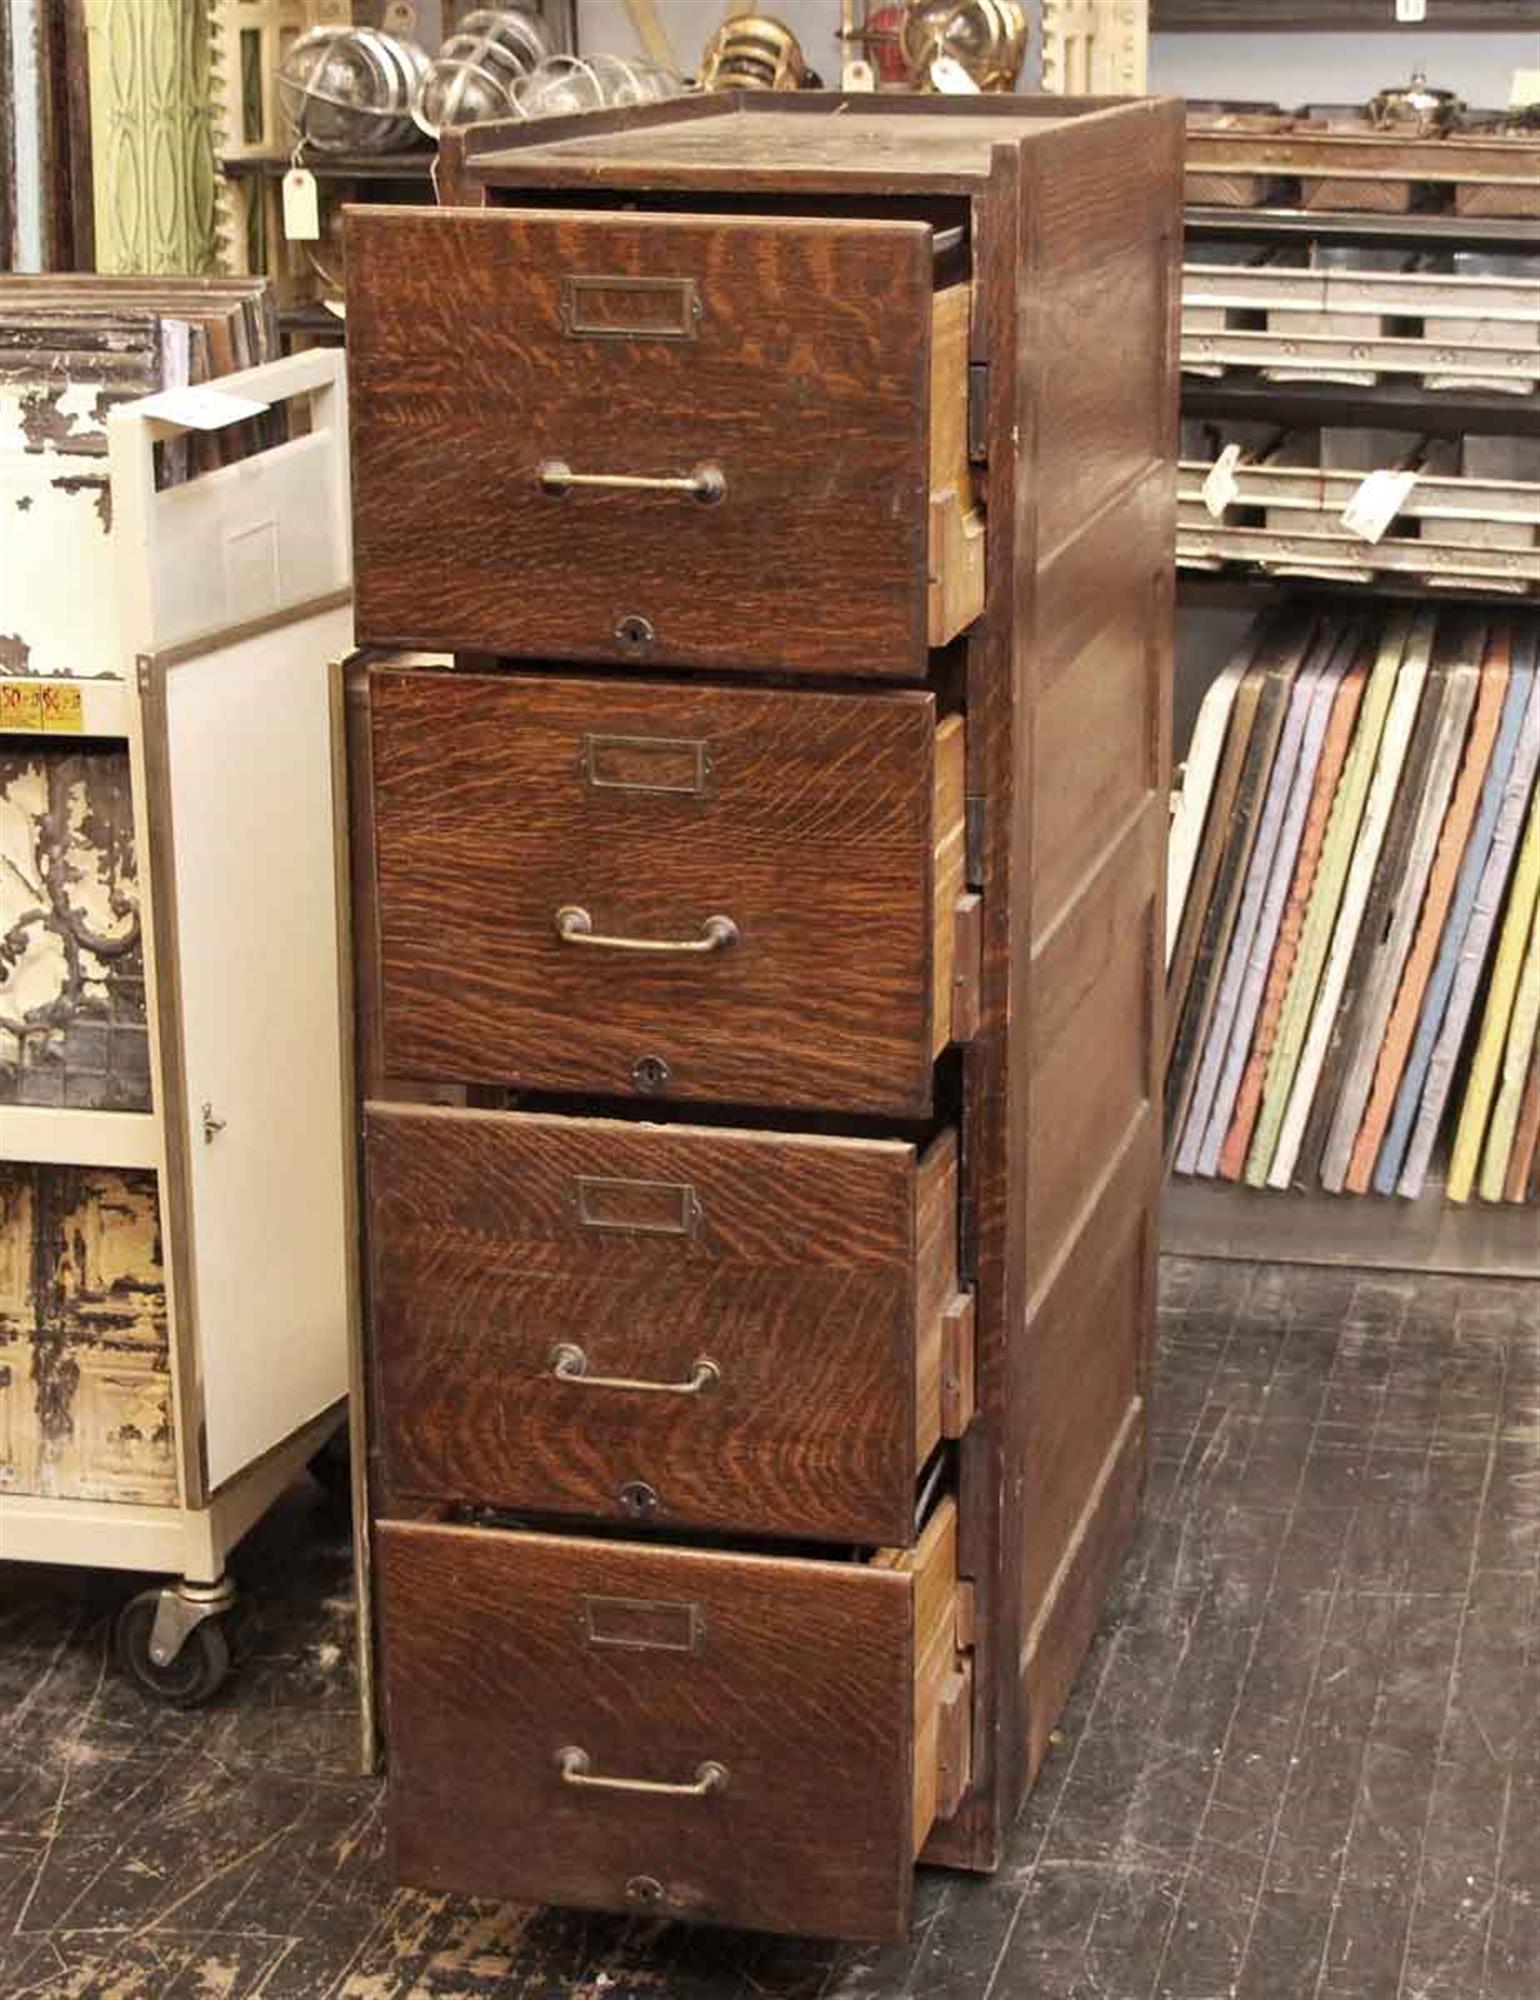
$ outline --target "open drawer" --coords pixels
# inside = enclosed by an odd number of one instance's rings
[[[955,1502],[942,1499],[915,1549],[842,1564],[419,1522],[384,1521],[376,1530],[383,1664],[389,1720],[388,1819],[395,1877],[409,1886],[537,1903],[636,1911],[777,1931],[892,1941],[907,1930],[913,1862],[934,1820],[954,1813],[969,1780],[971,1594],[957,1581]]]
[[[911,1542],[915,1484],[939,1438],[960,1435],[973,1409],[973,1313],[957,1279],[957,1144],[949,1130],[921,1151],[906,1141],[832,1138],[565,1117],[372,1105],[366,1126],[376,1442],[391,1495],[684,1528],[854,1543]]]
[[[970,285],[936,287],[932,228],[918,221],[393,207],[356,209],[348,217],[348,340],[352,414],[358,633],[361,641],[509,654],[837,676],[923,678],[929,647],[947,642],[982,610],[985,540],[966,449]]]
[[[369,675],[382,1067],[390,1076],[546,1090],[926,1117],[936,1054],[973,1031],[978,900],[965,894],[964,722],[919,689],[854,693],[379,667]]]

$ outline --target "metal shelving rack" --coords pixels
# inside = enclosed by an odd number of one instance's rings
[[[1312,1192],[1259,1190],[1226,1182],[1171,1178],[1162,1210],[1162,1247],[1173,1254],[1521,1277],[1540,1276],[1540,1229],[1533,1205],[1448,1204],[1440,1181],[1432,1181],[1417,1202]],[[1187,376],[1182,381],[1182,416],[1272,422],[1301,427],[1363,424],[1449,435],[1471,432],[1540,437],[1540,395],[1518,396],[1489,391],[1426,391],[1411,378],[1362,387]],[[1391,214],[1188,206],[1187,240],[1314,241],[1415,249],[1472,248],[1540,255],[1540,221],[1421,211]],[[1178,608],[1254,613],[1297,587],[1340,597],[1345,606],[1386,597],[1480,601],[1472,589],[1427,590],[1411,580],[1385,576],[1370,584],[1320,581],[1301,587],[1261,570],[1235,564],[1216,572],[1178,571]]]

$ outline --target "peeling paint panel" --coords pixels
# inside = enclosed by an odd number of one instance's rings
[[[136,311],[94,321],[8,306],[0,323],[0,616],[7,672],[46,676],[115,677],[121,676],[111,554],[106,419],[112,406],[160,387],[164,365],[164,327],[155,312]]]
[[[126,748],[60,746],[25,737],[0,737],[0,1103],[137,1111],[150,1108],[149,1053],[130,778]]]
[[[177,1500],[167,1324],[159,1222],[153,1173],[0,1163],[0,1492],[173,1506]]]

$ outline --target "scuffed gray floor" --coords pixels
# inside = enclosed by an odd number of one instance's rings
[[[315,1489],[298,1490],[242,1551],[239,1675],[214,1707],[189,1717],[147,1708],[108,1671],[105,1644],[119,1579],[0,1566],[0,1997],[11,2000],[619,2000],[1287,2000],[1538,2000],[1540,1974],[1540,1288],[1173,1262],[1167,1266],[1156,1452],[1146,1522],[1055,1746],[993,1882],[927,1874],[910,1945],[876,1952],[453,1902],[388,1888],[375,1786],[354,1776],[346,1535]]]

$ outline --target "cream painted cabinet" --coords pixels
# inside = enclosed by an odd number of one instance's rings
[[[221,380],[215,388],[306,415],[282,442],[160,489],[155,447],[184,435],[183,426],[128,403],[107,418],[111,497],[96,456],[85,507],[0,418],[0,506],[28,521],[52,508],[46,538],[0,548],[0,775],[0,1558],[162,1572],[174,1581],[131,1601],[119,1623],[125,1664],[148,1689],[185,1702],[211,1691],[225,1670],[226,1553],[342,1422],[348,1391],[353,1242],[343,879],[335,763],[341,662],[352,646],[345,415],[340,354],[300,355]]]

